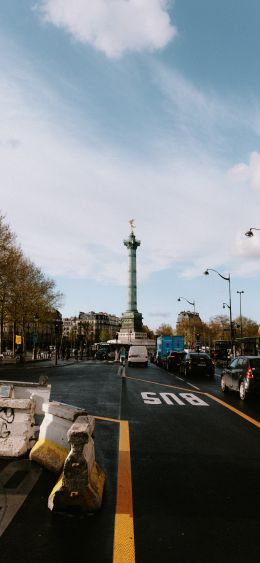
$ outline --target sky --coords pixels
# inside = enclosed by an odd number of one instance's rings
[[[260,323],[259,277],[260,273],[260,229],[250,239],[243,234],[251,227],[260,228],[260,2],[256,0],[83,0],[0,0],[0,208],[24,252],[45,274],[55,280],[57,290],[64,294],[61,310],[64,317],[75,316],[81,311],[102,311],[121,316],[127,307],[128,261],[127,250],[123,243],[130,233],[129,219],[134,219],[136,237],[142,242],[137,251],[137,305],[145,324],[155,330],[162,322],[175,326],[179,311],[193,310],[192,301],[203,322],[229,311],[223,311],[223,302],[229,303],[228,284],[218,273],[231,279],[232,311],[234,319],[240,314],[240,290],[242,314]],[[209,276],[202,275],[206,268],[212,269]]]

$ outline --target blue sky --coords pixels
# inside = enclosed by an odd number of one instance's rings
[[[26,254],[48,275],[55,279],[58,289],[64,293],[63,316],[77,315],[81,311],[105,311],[120,315],[127,309],[127,251],[122,242],[129,234],[129,219],[135,218],[136,235],[142,242],[137,255],[138,277],[138,308],[149,327],[156,328],[163,322],[175,325],[178,311],[191,308],[180,296],[196,303],[196,308],[204,322],[223,312],[222,303],[228,301],[228,284],[213,272],[207,277],[202,275],[207,266],[231,277],[233,317],[239,316],[239,296],[235,291],[243,290],[242,313],[260,323],[259,281],[260,267],[260,231],[249,239],[243,235],[251,227],[260,227],[260,3],[256,0],[196,0],[57,0],[1,0],[0,7],[0,207]]]

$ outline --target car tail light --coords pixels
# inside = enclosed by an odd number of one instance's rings
[[[253,372],[252,374],[252,369],[250,368],[248,368],[245,375],[246,379],[253,379],[254,377]]]

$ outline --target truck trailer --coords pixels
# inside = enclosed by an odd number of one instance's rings
[[[167,356],[172,352],[184,352],[184,336],[175,335],[173,336],[161,336],[163,335],[157,337],[156,346],[156,354],[155,363],[159,366],[166,368],[167,364]]]

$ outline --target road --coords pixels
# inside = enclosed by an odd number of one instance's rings
[[[47,364],[1,368],[0,378],[10,380],[37,381],[40,375],[47,375],[51,386],[51,399],[81,407],[96,417],[95,442],[96,460],[107,476],[101,510],[95,516],[56,514],[49,511],[47,505],[48,497],[57,479],[53,474],[26,459],[0,459],[0,532],[9,510],[9,521],[0,538],[1,560],[8,559],[13,563],[28,560],[53,563],[70,561],[76,556],[93,563],[231,563],[255,563],[260,560],[260,545],[258,539],[260,520],[260,493],[259,398],[253,398],[243,403],[237,394],[220,392],[218,372],[213,380],[203,377],[186,381],[151,364],[146,368],[126,368],[124,377],[120,377],[118,363],[84,362],[54,367]],[[6,480],[6,474],[13,466],[13,476]]]

